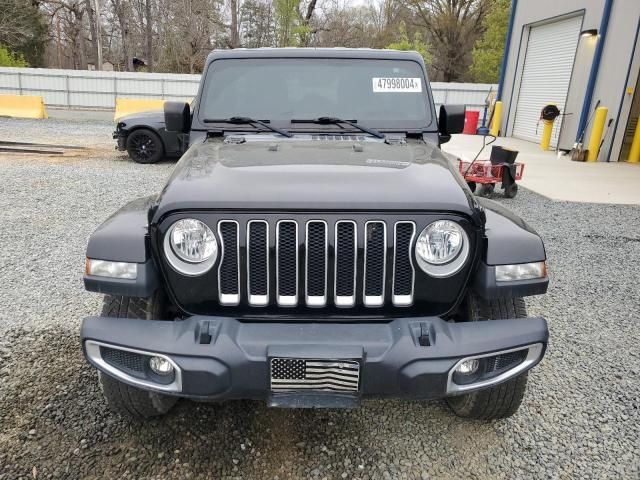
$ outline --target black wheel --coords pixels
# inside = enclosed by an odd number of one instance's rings
[[[467,182],[467,184],[472,193],[476,191],[477,186],[476,182]]]
[[[504,188],[504,196],[507,198],[514,198],[516,195],[518,191],[518,187],[516,183],[514,182],[515,183],[511,183],[508,187]]]
[[[476,195],[484,197],[490,197],[493,193],[495,188],[495,184],[491,183],[487,183],[489,184],[482,184],[478,187],[476,192],[475,193]]]
[[[145,164],[155,163],[162,159],[164,155],[164,147],[160,138],[155,132],[147,129],[139,129],[134,131],[127,137],[126,144],[126,148],[129,155],[135,162]]]
[[[177,401],[177,397],[170,396],[144,390],[126,384],[99,371],[99,381],[101,389],[110,408],[121,415],[142,419],[163,415],[169,411]],[[105,296],[103,305],[102,316],[122,318],[151,319],[170,319],[169,303],[164,292],[157,291],[151,298],[144,298],[117,296]]]
[[[517,377],[487,389],[447,398],[447,402],[455,414],[461,417],[467,418],[487,420],[506,418],[516,413],[524,397],[527,383],[528,374],[525,372]],[[526,306],[523,298],[519,298],[492,300],[486,300],[469,293],[462,308],[461,317],[476,321],[495,320],[527,317]]]

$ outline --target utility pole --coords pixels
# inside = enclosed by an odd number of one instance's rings
[[[96,70],[101,71],[103,64],[102,48],[101,35],[100,10],[99,0],[94,0],[95,16],[95,23],[96,45],[97,49]]]
[[[230,47],[234,49],[240,47],[239,28],[238,22],[239,4],[239,0],[231,0],[230,3],[231,15],[230,38]]]

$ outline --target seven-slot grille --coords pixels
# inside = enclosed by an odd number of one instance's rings
[[[358,390],[360,365],[357,361],[342,360],[305,359],[288,358],[272,358],[270,363],[271,377],[271,391],[314,390],[350,392]]]
[[[339,307],[353,307],[359,303],[368,307],[382,307],[388,302],[400,308],[413,304],[415,274],[412,255],[416,227],[413,221],[400,221],[388,224],[380,220],[372,220],[359,224],[352,220],[340,220],[329,223],[324,220],[299,221],[294,219],[283,219],[273,223],[262,220],[251,220],[246,223],[246,235],[242,233],[243,226],[234,220],[221,220],[218,224],[221,258],[218,268],[218,280],[219,300],[222,305],[238,305],[242,296],[246,294],[247,303],[252,306],[266,306],[275,299],[276,305],[284,307],[306,306],[321,307],[332,305]],[[239,254],[244,241],[247,255]],[[240,274],[242,268],[247,273],[243,278]],[[246,289],[241,284],[246,278]]]

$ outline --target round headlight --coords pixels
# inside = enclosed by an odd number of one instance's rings
[[[184,219],[175,223],[171,230],[171,246],[175,254],[182,260],[192,263],[199,263],[204,261],[217,254],[217,241],[212,231],[203,222],[193,219]]]
[[[218,248],[216,237],[207,225],[197,219],[183,219],[174,223],[166,234],[164,244],[165,254],[172,267],[181,273],[188,275],[199,275],[209,270],[217,258]]]
[[[461,251],[464,242],[462,229],[454,222],[447,220],[440,220],[432,223],[423,230],[417,240],[416,247],[416,252],[423,261],[435,265],[440,265],[448,263],[455,259]]]
[[[469,250],[469,242],[465,231],[455,222],[448,220],[438,220],[427,226],[418,237],[415,245],[416,258],[421,269],[432,276],[443,277],[452,275],[461,269],[467,259]]]

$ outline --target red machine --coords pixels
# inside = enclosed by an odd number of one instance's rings
[[[516,181],[522,178],[525,164],[514,161],[519,152],[497,146],[492,147],[491,156],[489,160],[480,160],[468,161],[458,160],[458,165],[459,171],[464,178],[472,192],[480,196],[490,196],[493,192],[497,183],[501,183],[504,190],[505,197],[512,198],[516,196],[518,189]]]

